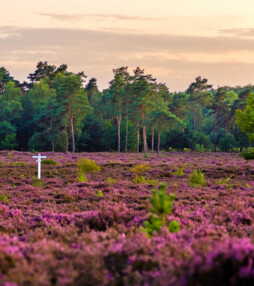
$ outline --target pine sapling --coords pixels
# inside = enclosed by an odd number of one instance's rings
[[[144,223],[144,227],[145,226],[142,230],[148,234],[148,236],[152,236],[153,232],[155,231],[159,232],[161,227],[165,227],[166,226],[168,227],[170,232],[175,232],[179,231],[180,227],[178,222],[174,220],[169,223],[167,219],[167,215],[171,214],[173,210],[174,202],[174,201],[176,197],[174,194],[170,194],[170,196],[166,196],[166,184],[164,183],[160,183],[159,187],[159,191],[158,189],[153,189],[152,192],[152,196],[150,200],[152,206],[150,212],[151,210],[151,213],[149,217],[149,220]]]

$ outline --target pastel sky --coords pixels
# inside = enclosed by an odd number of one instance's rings
[[[0,66],[6,67],[14,77],[22,81],[34,70],[38,61],[46,61],[50,64],[59,65],[63,63],[67,63],[70,71],[77,72],[83,70],[89,78],[93,77],[97,78],[100,89],[106,88],[113,76],[112,69],[123,66],[128,66],[130,73],[138,65],[158,79],[158,82],[165,82],[171,91],[186,90],[189,84],[198,76],[206,77],[214,87],[226,85],[234,86],[239,85],[254,84],[254,0],[155,0],[130,0],[126,1],[114,0],[94,0],[90,1],[82,0],[8,0],[1,4],[0,31]]]

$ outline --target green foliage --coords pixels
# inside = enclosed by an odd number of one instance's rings
[[[178,222],[176,220],[172,220],[169,225],[169,231],[172,233],[176,233],[180,230],[180,226]]]
[[[146,184],[154,186],[157,184],[157,180],[151,179],[145,179],[145,177],[144,176],[140,176],[140,177],[136,175],[135,174],[135,178],[133,180],[134,183],[141,184]]]
[[[140,176],[146,172],[151,170],[152,169],[151,166],[150,166],[146,164],[140,164],[138,165],[137,165],[130,169],[130,171],[138,175],[139,176]]]
[[[227,134],[226,136],[221,138],[218,145],[221,150],[223,151],[227,151],[231,150],[236,146],[236,142],[234,136],[231,134]]]
[[[149,185],[155,186],[157,184],[157,180],[151,179],[146,179],[145,183]]]
[[[8,155],[8,157],[14,157],[14,150],[12,150]]]
[[[87,179],[84,173],[83,172],[79,172],[78,174],[78,178],[79,182],[87,182]]]
[[[56,165],[60,164],[52,159],[45,159],[41,161],[42,164],[49,165]]]
[[[79,172],[83,172],[88,174],[92,174],[100,171],[101,170],[100,166],[97,165],[94,160],[90,160],[85,158],[81,159],[79,159],[77,163],[78,168]]]
[[[169,223],[167,219],[167,215],[171,214],[173,210],[173,205],[176,198],[175,194],[170,194],[170,196],[166,196],[166,184],[162,182],[159,186],[159,190],[157,189],[153,189],[152,192],[152,197],[150,198],[151,206],[149,220],[144,223],[144,228],[142,228],[142,231],[146,233],[150,237],[152,236],[155,231],[159,232],[161,227],[168,227],[169,231],[172,232],[177,232],[181,229],[178,222],[174,220]]]
[[[249,150],[251,151],[240,152],[239,155],[241,157],[248,161],[250,160],[254,160],[254,149]]]
[[[36,177],[32,178],[34,179],[34,182],[31,184],[35,187],[42,187],[44,185],[43,181],[42,181]]]
[[[135,178],[133,180],[134,183],[140,184],[144,184],[146,181],[144,176],[140,176],[140,177],[136,175],[135,174]]]
[[[8,203],[9,201],[8,197],[4,194],[0,194],[0,201],[2,201]]]
[[[220,179],[215,183],[219,184],[224,185],[228,183],[231,177],[230,175],[229,177],[227,177],[224,179]]]
[[[236,112],[235,117],[236,115],[236,122],[240,128],[242,132],[246,132],[251,140],[254,140],[254,93],[251,93],[248,98],[247,101],[247,105],[245,110],[243,111],[238,109]]]
[[[0,149],[5,149],[9,150],[14,149],[17,145],[16,140],[16,136],[17,128],[11,124],[12,123],[6,121],[2,121],[1,123],[0,121]]]
[[[204,175],[202,171],[203,170],[195,170],[190,174],[189,179],[189,186],[192,186],[196,188],[198,186],[196,185],[206,186]]]
[[[25,166],[28,164],[24,162],[14,162],[16,163],[12,163],[9,165],[18,166]]]
[[[146,159],[150,158],[149,157],[147,153],[145,153],[143,157]]]
[[[178,167],[175,169],[177,170],[172,173],[172,174],[176,176],[183,176],[184,174],[184,166],[180,167]]]
[[[0,149],[7,150],[17,149],[21,150],[52,151],[68,152],[70,145],[75,153],[75,145],[78,152],[100,152],[121,149],[136,151],[143,145],[144,157],[139,156],[138,160],[144,161],[148,157],[147,145],[151,147],[151,130],[153,130],[154,146],[159,154],[160,146],[166,151],[170,147],[176,150],[184,150],[209,151],[218,146],[224,151],[230,151],[233,147],[242,149],[250,146],[249,138],[254,140],[254,86],[250,85],[240,88],[225,87],[212,90],[207,80],[198,76],[185,92],[179,92],[171,93],[166,85],[158,82],[152,75],[146,74],[144,70],[138,67],[130,75],[127,67],[121,67],[113,70],[114,76],[107,89],[100,93],[97,84],[97,80],[92,77],[84,87],[84,80],[85,76],[82,72],[77,74],[67,71],[67,65],[50,65],[46,62],[39,62],[35,71],[29,74],[30,83],[21,84],[15,80],[4,67],[0,67]],[[143,129],[147,132],[139,132],[141,139],[137,143],[137,132]],[[231,132],[232,136],[225,136],[225,132]],[[241,129],[235,127],[235,113],[237,126]]]
[[[98,197],[102,197],[103,195],[103,193],[100,189],[96,195]]]
[[[108,177],[108,183],[111,184],[115,184],[116,183],[116,179]]]

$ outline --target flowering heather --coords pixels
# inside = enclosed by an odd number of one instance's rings
[[[46,152],[42,154],[60,164],[56,165],[42,165],[42,179],[40,183],[35,184],[37,167],[31,153],[14,151],[9,157],[10,151],[0,151],[0,196],[5,199],[0,200],[0,286],[35,285],[184,285],[254,285],[254,163],[240,158],[237,154],[181,152],[163,153],[159,156],[151,153],[147,159],[141,154],[95,153],[67,154]],[[149,217],[151,206],[152,184],[140,184],[133,182],[135,175],[130,169],[141,164],[146,164],[153,167],[144,174],[146,179],[166,183],[167,187],[166,191],[167,195],[174,193],[176,198],[172,212],[167,217],[168,221],[177,221],[180,225],[180,232],[170,233],[167,227],[163,227],[150,238],[140,230]],[[77,161],[83,158],[93,160],[102,170],[92,175],[87,173],[88,182],[79,182],[77,175]],[[203,170],[206,186],[189,187],[189,176],[196,169]],[[173,175],[184,165],[183,176]],[[114,178],[115,183],[110,183],[107,178]]]

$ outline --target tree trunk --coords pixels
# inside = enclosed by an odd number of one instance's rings
[[[146,132],[145,117],[144,112],[142,112],[142,119],[143,123],[142,127],[143,131],[143,145],[144,153],[147,153],[147,143]]]
[[[233,126],[233,136],[235,136],[236,127],[236,123],[234,121]]]
[[[68,131],[66,126],[65,128],[66,140],[65,153],[68,153]]]
[[[54,133],[53,132],[53,120],[51,117],[50,124],[50,134]],[[54,139],[51,139],[52,151],[53,153],[55,150],[54,143]]]
[[[154,152],[154,126],[152,126],[152,152]]]
[[[52,152],[55,152],[54,141],[52,138],[51,142],[52,148]]]
[[[146,126],[144,125],[142,126],[143,132],[143,143],[144,153],[147,153],[147,145],[146,130]]]
[[[119,115],[118,117],[117,115],[118,130],[118,153],[120,153],[121,139],[120,129],[121,127],[121,115]]]
[[[125,140],[126,138],[125,143],[125,152],[127,152],[128,148],[128,115],[126,115],[126,136]]]
[[[157,155],[159,155],[160,151],[160,130],[158,133],[158,137],[157,150]]]
[[[72,140],[72,152],[75,153],[75,138],[74,129],[73,114],[71,114],[70,121],[71,126]]]
[[[137,126],[138,124],[137,137],[137,153],[139,153],[139,135],[140,137],[139,131],[140,133],[139,126],[139,120],[138,122]]]
[[[213,138],[214,150],[216,153],[216,133],[217,129],[216,131],[217,125],[217,120],[218,110],[216,110],[214,121],[214,131]]]
[[[195,133],[196,129],[196,116],[197,108],[198,107],[194,106],[194,112],[193,125],[193,130]]]

